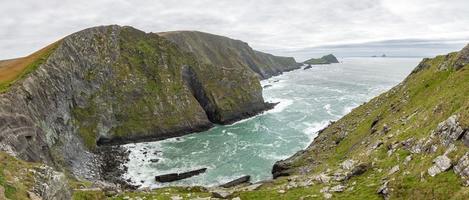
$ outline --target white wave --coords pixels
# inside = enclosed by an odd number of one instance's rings
[[[293,104],[293,100],[289,99],[285,99],[273,98],[268,100],[271,102],[279,102],[274,108],[266,112],[267,113],[277,113],[281,112],[287,108],[289,106]]]
[[[325,121],[318,122],[314,122],[310,124],[308,123],[304,123],[308,125],[309,126],[302,131],[309,137],[311,141],[318,135],[318,131],[328,126],[330,122],[328,121],[330,120],[323,120]]]

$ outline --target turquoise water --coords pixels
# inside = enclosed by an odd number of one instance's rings
[[[277,160],[283,159],[308,146],[317,135],[317,131],[328,125],[329,121],[338,119],[369,99],[389,89],[404,79],[421,59],[413,58],[344,58],[342,63],[338,64],[315,66],[311,69],[288,72],[261,82],[263,86],[269,85],[264,90],[265,101],[280,102],[274,109],[257,116],[226,126],[217,126],[207,131],[161,141],[125,145],[131,152],[129,162],[125,164],[128,168],[128,172],[124,176],[125,180],[129,178],[135,183],[146,187],[159,187],[173,185],[195,185],[212,186],[221,184],[243,175],[251,175],[253,182],[272,178],[270,169]],[[206,173],[187,179],[165,184],[158,183],[153,180],[155,175],[177,172],[183,172],[203,167],[209,168]],[[156,163],[149,160],[160,159]]]

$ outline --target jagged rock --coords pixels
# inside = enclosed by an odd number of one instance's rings
[[[457,70],[461,69],[463,67],[469,63],[469,45],[468,45],[465,47],[458,53],[456,61],[454,65],[454,69]]]
[[[399,165],[397,165],[393,167],[389,170],[388,175],[391,175],[399,171],[400,170]]]
[[[356,161],[352,159],[349,159],[344,161],[340,164],[342,168],[342,169],[347,170],[351,170],[354,166],[356,162]]]
[[[433,177],[434,176],[442,172],[446,171],[452,166],[451,161],[446,155],[436,157],[433,161],[434,165],[428,169],[428,174]]]
[[[200,169],[194,170],[182,173],[173,173],[161,175],[155,176],[155,180],[158,182],[170,182],[184,179],[192,177],[205,172],[208,169],[206,168],[202,168]]]
[[[328,199],[332,198],[332,194],[328,193],[324,193],[323,197],[326,199]]]
[[[71,191],[69,187],[67,178],[64,174],[56,171],[52,168],[48,166],[43,165],[35,169],[35,184],[33,187],[33,191],[37,194],[39,194],[42,199],[45,200],[68,199],[71,199]]]
[[[329,192],[342,192],[344,191],[346,187],[342,185],[338,185],[331,187],[329,190]]]
[[[244,183],[249,183],[251,177],[248,174],[247,176],[243,176],[234,180],[231,181],[224,184],[220,185],[220,187],[227,188],[233,187]]]
[[[390,193],[388,192],[390,192],[388,186],[388,181],[385,181],[382,186],[379,187],[377,191],[377,194],[381,195],[385,200],[388,200],[389,198]]]
[[[451,143],[461,138],[462,135],[464,131],[462,127],[459,125],[458,116],[456,115],[452,115],[454,116],[451,116],[446,120],[438,124],[435,134],[439,136],[441,138],[442,142],[445,146],[447,146]]]
[[[457,164],[455,165],[453,169],[455,173],[459,175],[463,181],[464,186],[469,186],[469,152],[466,152],[459,160]]]

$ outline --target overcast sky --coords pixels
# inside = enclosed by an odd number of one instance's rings
[[[250,1],[232,0],[228,1],[220,0],[84,0],[77,1],[58,0],[0,0],[0,59],[24,56],[67,35],[88,27],[111,24],[129,25],[148,32],[156,32],[174,30],[198,30],[227,36],[245,41],[256,49],[279,54],[297,52],[319,46],[353,44],[389,40],[405,41],[415,39],[460,45],[469,42],[469,0],[288,0],[254,0]]]

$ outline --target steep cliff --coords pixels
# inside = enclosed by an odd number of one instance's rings
[[[101,158],[94,153],[97,144],[114,143],[122,143],[150,139],[160,139],[177,136],[207,129],[214,123],[227,123],[255,114],[273,106],[263,102],[262,89],[255,73],[241,65],[221,66],[199,61],[192,53],[184,52],[170,41],[155,34],[145,33],[131,27],[123,27],[115,25],[90,28],[73,34],[30,56],[20,59],[21,65],[2,63],[0,70],[12,72],[12,76],[4,79],[0,96],[0,150],[28,161],[41,161],[53,166],[64,167],[72,172],[74,176],[92,179],[101,179],[99,171]],[[225,58],[220,57],[220,62]]]
[[[297,69],[302,65],[298,63],[291,57],[281,57],[253,50],[248,44],[240,40],[236,40],[221,36],[195,31],[174,31],[172,32],[163,32],[158,34],[174,42],[185,51],[194,53],[198,59],[205,63],[206,63],[216,66],[220,66],[228,68],[237,68],[242,67],[250,69],[258,74],[260,78],[264,79],[283,73],[281,72]]]

